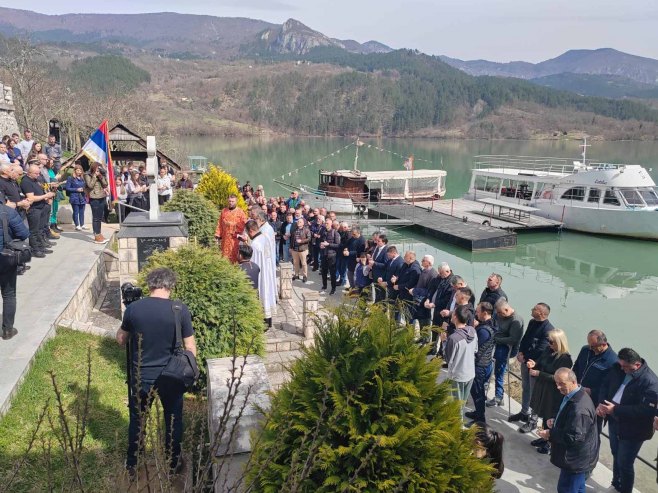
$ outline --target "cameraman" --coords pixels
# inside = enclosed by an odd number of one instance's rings
[[[2,295],[3,302],[2,319],[2,340],[8,340],[15,336],[18,331],[14,327],[14,323],[16,308],[16,294],[17,266],[6,266],[0,259],[0,291]],[[4,249],[5,243],[15,239],[25,240],[29,237],[29,232],[18,213],[12,208],[6,205],[4,201],[4,194],[0,192],[0,252]],[[2,221],[7,220],[9,238],[5,238]]]
[[[156,268],[148,274],[146,279],[150,296],[134,302],[126,307],[121,328],[117,332],[116,339],[120,345],[128,344],[129,358],[131,363],[128,369],[129,397],[129,435],[126,468],[132,476],[136,471],[138,450],[143,450],[145,433],[140,429],[155,392],[159,397],[163,407],[166,431],[165,445],[173,474],[182,471],[182,461],[180,457],[183,428],[183,399],[184,389],[168,385],[158,386],[158,379],[172,355],[175,348],[176,332],[175,316],[170,295],[176,284],[176,274],[168,268]],[[180,313],[182,338],[185,348],[196,355],[196,346],[190,312],[184,304]]]
[[[94,242],[98,244],[103,244],[107,242],[101,233],[101,222],[104,216],[106,207],[106,200],[107,194],[105,190],[108,186],[108,182],[106,176],[106,170],[97,162],[92,162],[88,171],[84,176],[86,190],[89,196],[89,201],[92,212],[92,224],[94,236]]]

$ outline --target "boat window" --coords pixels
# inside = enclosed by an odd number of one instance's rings
[[[633,206],[644,206],[644,203],[637,190],[633,189],[627,189],[625,190],[621,190],[621,194],[628,205]]]
[[[597,203],[600,201],[601,193],[600,189],[596,188],[590,188],[589,193],[587,201],[593,203]]]
[[[344,177],[338,177],[337,180],[337,185],[338,187],[342,187],[344,184]]]
[[[654,206],[658,205],[658,196],[655,190],[651,189],[640,189],[639,192],[645,202],[649,206]]]
[[[331,177],[327,175],[321,175],[321,182],[322,184],[326,184],[330,183]]]
[[[620,204],[615,192],[610,190],[606,190],[605,193],[603,203],[609,205],[614,205],[619,206]]]
[[[564,200],[572,200],[583,201],[585,194],[585,187],[573,187],[564,193],[561,198]]]
[[[484,175],[476,175],[475,179],[474,186],[476,190],[492,192],[497,193],[500,188],[501,182],[501,178],[488,176]]]
[[[515,180],[509,180],[500,190],[500,195],[508,197],[520,198],[525,200],[529,200],[532,195],[532,184],[525,181]]]

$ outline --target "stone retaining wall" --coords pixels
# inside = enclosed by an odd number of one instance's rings
[[[67,306],[57,319],[56,326],[63,321],[71,322],[76,321],[82,322],[86,321],[97,301],[106,284],[106,280],[109,272],[116,269],[117,264],[116,253],[106,250],[103,254],[98,257]]]

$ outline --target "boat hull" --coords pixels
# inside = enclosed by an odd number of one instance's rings
[[[617,209],[609,208],[585,207],[565,203],[558,200],[546,200],[542,199],[526,201],[478,191],[477,197],[471,192],[465,195],[466,199],[474,200],[487,197],[536,208],[535,215],[557,221],[562,222],[564,229],[593,234],[598,234],[630,238],[658,241],[658,209],[648,208],[621,208]]]
[[[538,209],[537,215],[551,219],[563,222],[564,228],[581,232],[658,241],[658,210],[650,209],[622,209],[618,210],[568,206],[563,204],[537,201],[531,204]]]

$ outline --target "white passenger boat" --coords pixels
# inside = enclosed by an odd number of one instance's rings
[[[295,186],[277,181],[282,187],[300,190],[300,197],[313,208],[323,208],[338,213],[363,213],[367,211],[368,205],[383,202],[419,202],[439,199],[445,195],[446,170],[436,169],[414,169],[414,157],[410,156],[406,158],[400,171],[362,171],[358,169],[358,158],[359,148],[363,146],[373,147],[358,140],[352,144],[356,148],[353,169],[340,169],[335,171],[319,170],[319,183],[317,189],[307,185]]]
[[[490,198],[535,208],[537,215],[562,222],[565,228],[583,232],[653,240],[658,240],[658,196],[655,184],[645,168],[639,165],[601,163],[588,161],[584,152],[581,162],[558,158],[518,156],[477,156],[467,197],[472,200]]]

